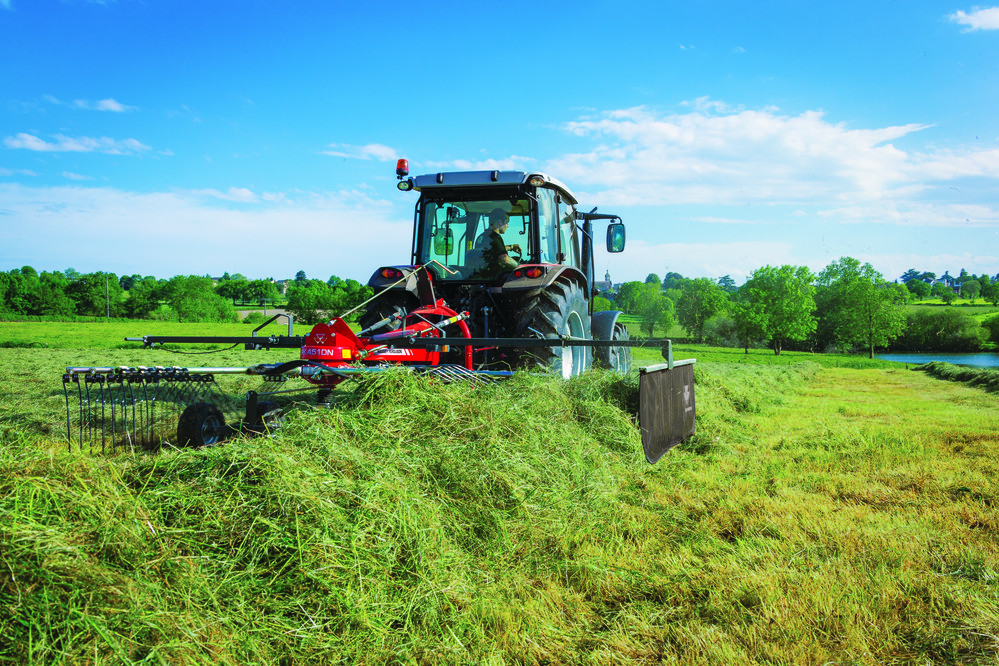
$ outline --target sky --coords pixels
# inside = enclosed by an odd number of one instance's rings
[[[845,255],[870,263],[891,281],[910,268],[942,273],[999,273],[999,6],[917,0],[845,2],[719,1],[382,2],[215,0],[0,0],[0,267],[150,275],[242,273],[248,277],[337,276],[365,281],[379,266],[409,263],[415,193],[396,190],[395,161],[405,156],[414,174],[471,169],[540,170],[566,183],[587,210],[619,214],[628,227],[628,246],[622,255],[597,254],[596,269],[618,282],[675,272],[690,277],[732,277],[739,285],[761,265],[804,265],[816,271]]]

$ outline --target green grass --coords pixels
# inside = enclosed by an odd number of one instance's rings
[[[299,408],[273,438],[235,439],[220,447],[135,456],[67,454],[59,437],[62,395],[55,375],[67,364],[162,364],[167,352],[137,349],[0,349],[0,659],[2,663],[615,663],[994,663],[999,656],[999,528],[994,507],[999,493],[999,395],[897,368],[823,368],[811,354],[749,354],[756,362],[728,362],[730,351],[685,345],[676,352],[696,356],[698,434],[652,466],[645,463],[633,417],[634,382],[596,371],[569,383],[531,375],[483,389],[441,385],[391,373],[344,393],[336,409]],[[243,364],[289,353],[232,351],[208,356],[211,365]]]
[[[991,369],[966,368],[943,362],[932,362],[918,366],[918,369],[928,373],[933,376],[942,379],[960,382],[992,392],[999,392],[999,370]]]

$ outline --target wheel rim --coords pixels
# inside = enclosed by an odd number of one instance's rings
[[[201,432],[203,444],[212,444],[218,441],[218,436],[216,433],[216,429],[220,424],[217,418],[213,415],[207,417],[202,424]]]
[[[569,378],[581,374],[585,360],[586,348],[579,346],[561,347],[562,365],[562,374],[563,378]],[[574,311],[569,313],[566,323],[566,329],[563,333],[575,338],[584,338],[584,326],[580,314]]]

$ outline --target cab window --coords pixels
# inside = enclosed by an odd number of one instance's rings
[[[559,239],[558,214],[555,195],[554,191],[547,189],[537,189],[538,207],[540,259],[540,263],[558,263],[558,245]]]
[[[576,267],[580,266],[579,258],[580,254],[578,234],[575,223],[575,206],[562,200],[558,204],[559,227],[560,233],[560,263]]]
[[[515,259],[519,253],[525,261],[532,247],[531,236],[531,203],[525,199],[500,199],[496,200],[425,201],[423,206],[419,263],[438,262],[448,268],[449,273],[439,269],[435,271],[442,280],[491,279],[503,272],[498,267],[487,265],[494,252],[487,251],[493,243],[489,229],[489,218],[501,210],[508,224],[500,234],[504,246]]]

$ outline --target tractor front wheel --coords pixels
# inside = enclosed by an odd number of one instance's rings
[[[619,374],[627,374],[631,368],[632,360],[632,355],[631,348],[626,346],[616,347],[602,348],[598,350],[598,357],[601,362],[600,365],[608,368]],[[614,341],[625,341],[630,340],[630,335],[626,326],[622,323],[615,323],[611,340]]]
[[[214,444],[222,439],[221,431],[225,425],[224,416],[215,404],[200,402],[188,406],[182,413],[178,422],[177,437],[179,446],[196,447]]]
[[[588,340],[592,339],[588,306],[582,290],[575,282],[556,282],[535,296],[525,299],[518,307],[517,322],[518,337],[531,338],[549,338],[556,339],[566,336]],[[592,360],[592,348],[580,346],[564,346],[530,347],[519,350],[519,365],[539,367],[559,374],[564,378],[578,376],[590,367]]]

